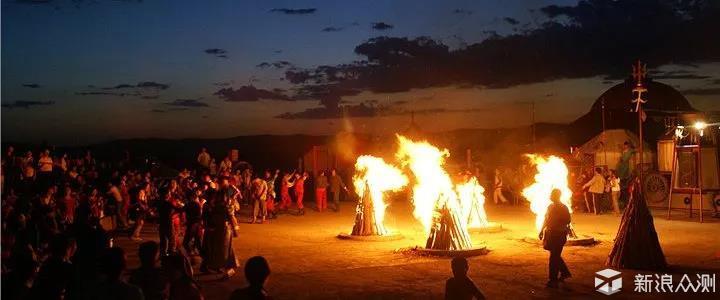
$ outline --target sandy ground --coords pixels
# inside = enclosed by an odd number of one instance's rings
[[[282,215],[268,224],[240,224],[240,237],[234,239],[234,248],[241,262],[254,255],[264,255],[268,260],[273,271],[266,289],[276,299],[442,299],[444,290],[444,282],[451,275],[449,259],[425,257],[396,253],[395,249],[424,244],[425,234],[420,223],[413,219],[410,204],[400,202],[391,204],[386,215],[386,226],[403,235],[403,239],[392,241],[357,241],[336,239],[336,235],[351,230],[355,205],[345,201],[341,213],[328,212],[318,213],[308,208],[305,216]],[[619,223],[619,217],[608,214],[598,216],[579,213],[572,215],[577,234],[594,236],[600,243],[591,247],[566,247],[563,256],[573,274],[572,278],[558,290],[545,289],[548,253],[538,245],[522,240],[534,236],[534,217],[527,207],[495,206],[487,205],[488,215],[491,221],[501,223],[505,230],[498,233],[470,233],[475,246],[485,246],[491,250],[487,255],[470,258],[470,276],[489,299],[570,298],[603,298],[608,297],[594,291],[593,274],[603,268]],[[687,218],[686,213],[676,212],[673,220],[666,221],[664,211],[654,211],[655,223],[666,258],[671,267],[665,273],[674,274],[675,281],[679,281],[683,273],[715,273],[720,282],[720,220],[708,217],[703,225]],[[217,281],[217,275],[199,275],[206,299],[226,299],[232,290],[246,285],[241,270],[238,275],[227,281]],[[716,287],[717,294],[640,294],[633,291],[633,276],[639,272],[632,270],[623,270],[623,290],[612,298],[697,298],[720,299],[720,287]],[[120,237],[116,242],[128,250],[131,268],[137,265],[136,251],[138,243]],[[152,226],[143,232],[146,239],[157,239]]]

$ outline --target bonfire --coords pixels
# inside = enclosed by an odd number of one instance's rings
[[[407,185],[408,181],[407,177],[398,169],[386,163],[383,159],[368,155],[358,157],[355,165],[356,173],[353,178],[353,182],[356,191],[360,197],[357,207],[355,221],[351,235],[357,236],[384,235],[389,234],[383,223],[387,205],[384,199],[384,193],[391,191],[396,191]]]
[[[556,156],[550,156],[546,157],[530,154],[528,156],[532,164],[536,166],[537,173],[534,177],[535,182],[531,185],[523,190],[522,194],[530,203],[531,210],[536,216],[535,222],[536,230],[541,230],[549,204],[551,204],[550,195],[553,189],[559,189],[561,192],[560,202],[567,206],[572,214],[572,207],[571,202],[572,192],[569,188],[568,181],[568,169],[563,159]]]
[[[444,167],[445,161],[449,154],[447,149],[441,150],[425,141],[415,142],[398,134],[399,148],[396,156],[403,166],[410,169],[416,179],[413,187],[412,200],[414,207],[413,215],[421,222],[428,236],[425,249],[444,250],[466,250],[472,248],[472,244],[468,230],[468,225],[482,226],[488,224],[483,205],[484,203],[483,189],[474,177],[458,185],[454,184]]]

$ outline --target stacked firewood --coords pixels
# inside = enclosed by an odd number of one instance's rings
[[[445,201],[445,205],[437,209],[433,218],[433,223],[426,245],[426,249],[445,250],[462,250],[472,248],[472,244],[467,230],[457,214],[452,214]]]
[[[365,192],[358,203],[356,210],[356,216],[355,221],[351,235],[361,236],[380,235],[387,234],[383,224],[378,224],[375,218],[373,202],[368,186],[366,184]]]
[[[613,267],[646,270],[655,270],[664,269],[667,265],[654,225],[653,218],[642,196],[636,187],[638,183],[636,179],[631,185],[629,189],[630,198],[623,214],[620,226],[613,247],[606,264]]]

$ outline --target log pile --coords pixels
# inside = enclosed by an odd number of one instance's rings
[[[472,248],[472,244],[465,224],[461,223],[460,218],[451,212],[447,205],[443,205],[442,208],[437,209],[433,218],[433,223],[426,245],[426,249],[445,250],[462,250]]]
[[[366,183],[365,193],[358,203],[356,210],[356,216],[355,221],[351,235],[360,236],[380,235],[384,235],[387,233],[383,224],[379,224],[375,218],[373,202],[369,188]]]
[[[657,270],[664,269],[667,265],[654,225],[653,218],[641,194],[634,188],[638,183],[634,181],[629,190],[630,198],[623,214],[613,247],[606,264],[616,268],[624,268],[646,270]]]

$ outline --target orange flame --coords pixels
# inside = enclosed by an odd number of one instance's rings
[[[561,201],[572,213],[572,207],[571,202],[572,192],[569,188],[568,181],[568,169],[563,159],[556,156],[543,157],[535,154],[527,154],[530,160],[536,167],[538,173],[534,176],[535,182],[523,190],[522,194],[530,203],[531,210],[536,216],[535,224],[538,231],[541,229],[549,203],[551,203],[550,196],[552,190],[558,188],[561,192]]]
[[[387,232],[383,224],[385,212],[387,205],[384,200],[384,193],[390,191],[396,191],[408,184],[408,178],[398,169],[393,166],[388,164],[381,158],[368,155],[364,155],[357,158],[355,166],[356,173],[353,178],[353,184],[358,195],[362,198],[366,191],[366,184],[373,202],[373,210],[378,234],[386,234]]]
[[[480,227],[488,225],[487,219],[484,208],[484,188],[478,184],[477,179],[473,177],[458,185],[454,185],[448,173],[444,168],[445,160],[450,155],[447,149],[441,150],[425,141],[416,142],[397,134],[399,145],[396,157],[401,163],[403,167],[408,166],[416,178],[416,183],[413,188],[412,200],[414,207],[413,213],[416,219],[421,222],[427,232],[430,232],[433,223],[433,219],[438,209],[447,206],[449,212],[462,222],[460,231],[469,238],[467,230],[468,225]]]

